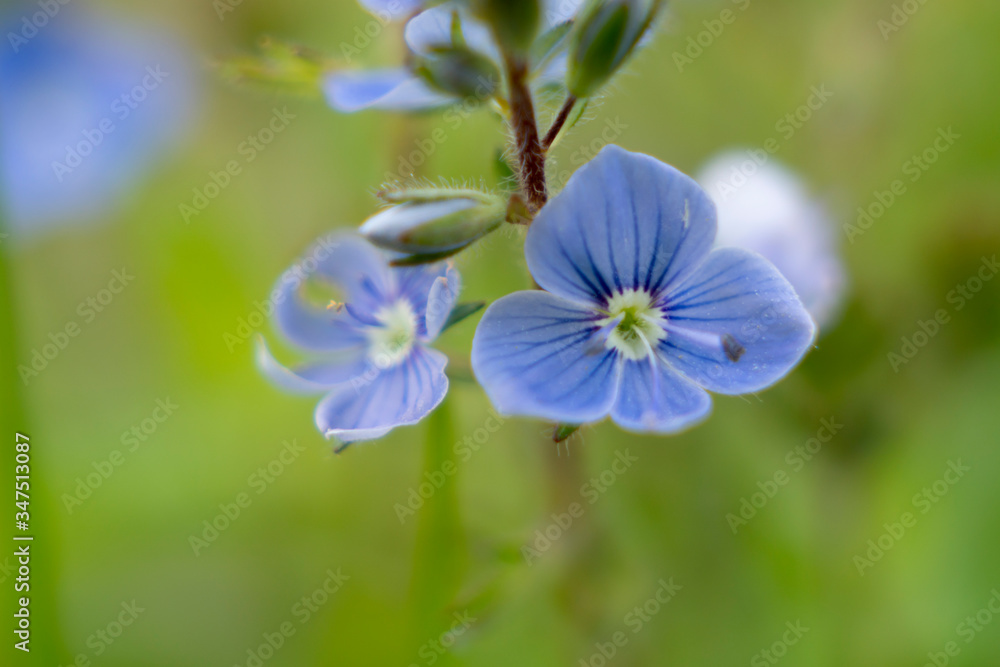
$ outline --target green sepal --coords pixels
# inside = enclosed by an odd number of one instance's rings
[[[663,5],[665,0],[607,0],[586,5],[580,12],[570,36],[568,69],[566,82],[569,93],[579,98],[592,97],[624,64],[634,51],[650,28]]]
[[[532,67],[538,72],[566,43],[566,39],[573,25],[571,21],[565,21],[554,26],[541,35],[532,46],[531,55]]]
[[[455,305],[441,329],[442,333],[462,321],[479,311],[486,305],[485,302],[480,301],[478,302],[466,302]]]
[[[534,42],[541,22],[542,9],[539,0],[472,0],[471,5],[476,15],[491,27],[493,34],[504,51],[516,53],[526,53]]]
[[[564,424],[557,424],[553,434],[553,440],[555,443],[559,443],[563,442],[571,437],[580,429],[582,425]]]
[[[465,249],[467,245],[437,253],[421,254],[413,254],[394,259],[389,262],[389,265],[393,267],[406,267],[434,263],[451,257]]]
[[[387,203],[394,204],[409,202],[431,202],[458,199],[469,199],[479,201],[485,204],[494,204],[498,201],[496,196],[481,190],[470,188],[436,187],[431,185],[425,186],[418,186],[386,185],[376,195],[379,199]]]
[[[501,78],[500,70],[494,62],[487,57],[465,46],[434,47],[426,56],[415,56],[411,65],[414,72],[432,87],[442,92],[474,101],[484,102],[492,98],[500,84]]]
[[[589,97],[605,84],[621,63],[620,52],[628,30],[630,11],[629,5],[624,3],[610,3],[599,6],[577,27],[571,47],[567,76],[567,87],[570,93],[579,98]]]
[[[494,153],[492,164],[494,173],[497,180],[498,185],[509,192],[517,191],[519,187],[517,180],[517,175],[504,156],[505,152],[498,148]]]

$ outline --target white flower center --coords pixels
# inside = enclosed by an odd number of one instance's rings
[[[400,299],[392,304],[382,308],[374,314],[374,319],[383,326],[371,327],[367,330],[370,342],[369,357],[378,368],[386,368],[397,365],[408,356],[413,347],[417,332],[417,319],[409,300]]]
[[[658,343],[668,335],[665,329],[666,319],[662,310],[654,306],[652,296],[644,290],[627,289],[609,298],[606,310],[608,316],[597,323],[603,327],[613,326],[605,341],[605,348],[617,350],[625,358],[632,360],[646,359],[653,355]]]

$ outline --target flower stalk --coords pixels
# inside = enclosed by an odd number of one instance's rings
[[[509,54],[505,54],[505,66],[508,82],[510,102],[510,118],[514,134],[517,153],[519,181],[531,212],[535,213],[543,207],[548,200],[545,170],[545,152],[539,135],[532,96],[527,81],[529,72],[528,63],[522,58]]]
[[[542,146],[544,150],[548,151],[555,141],[570,115],[577,101],[576,97],[571,94],[567,97],[562,107],[542,141]]]

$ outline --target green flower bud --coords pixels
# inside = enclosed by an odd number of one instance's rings
[[[472,97],[482,100],[489,99],[500,85],[500,73],[497,65],[485,56],[464,46],[434,48],[428,55],[415,58],[413,65],[414,71],[432,86],[443,92],[465,98]]]
[[[430,188],[418,188],[382,193],[382,199],[397,204],[378,213],[364,222],[359,232],[374,244],[390,250],[417,255],[442,255],[458,251],[498,227],[506,218],[507,206],[504,198],[472,190],[446,190]]]
[[[662,0],[601,0],[588,5],[578,18],[570,37],[567,77],[567,88],[572,95],[578,98],[590,97],[609,81],[632,53],[648,29],[662,4]]]
[[[539,0],[472,0],[471,6],[480,19],[490,25],[493,33],[497,40],[505,50],[515,53],[524,53],[532,46],[540,25],[541,11]]]

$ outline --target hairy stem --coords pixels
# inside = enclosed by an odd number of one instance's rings
[[[545,171],[545,151],[540,141],[532,97],[527,81],[528,73],[528,63],[522,59],[508,54],[505,58],[505,63],[509,85],[511,121],[515,136],[520,184],[531,211],[536,212],[548,201]]]
[[[567,97],[555,120],[542,141],[542,148],[547,151],[554,142],[567,120],[573,108],[577,101],[576,97],[571,94]]]

